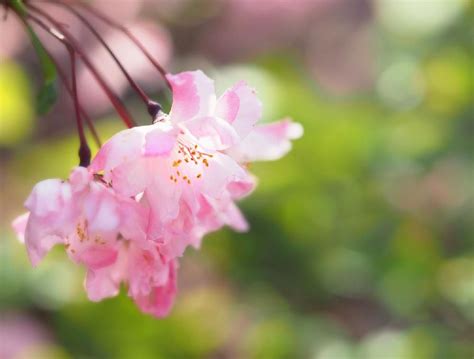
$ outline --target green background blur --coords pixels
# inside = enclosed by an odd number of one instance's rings
[[[295,143],[292,152],[281,161],[252,164],[252,170],[259,178],[259,188],[240,204],[252,227],[249,233],[237,234],[225,229],[206,237],[201,251],[189,249],[181,262],[177,303],[169,317],[160,321],[141,314],[123,291],[119,297],[98,303],[88,302],[81,285],[85,271],[67,260],[61,248],[56,248],[35,270],[30,267],[25,250],[10,230],[10,221],[23,211],[22,204],[34,184],[41,179],[66,176],[77,161],[72,112],[62,109],[60,130],[44,130],[42,123],[53,123],[35,114],[34,93],[37,87],[33,54],[27,50],[19,56],[1,59],[0,68],[0,163],[1,167],[0,280],[1,341],[21,345],[14,358],[202,358],[427,359],[474,358],[474,332],[473,103],[473,4],[466,1],[412,1],[419,5],[406,13],[398,12],[396,1],[370,2],[366,25],[371,36],[370,69],[373,75],[368,86],[341,94],[327,89],[317,80],[326,74],[322,69],[314,77],[302,52],[282,46],[222,62],[195,47],[186,50],[185,36],[203,24],[211,28],[220,11],[214,11],[211,19],[201,15],[211,1],[183,8],[178,21],[156,16],[156,21],[169,28],[177,50],[168,67],[174,70],[201,67],[216,79],[219,90],[242,77],[255,87],[264,101],[265,122],[288,116],[303,124],[306,135]],[[97,117],[97,126],[103,139],[124,127],[112,112]],[[356,5],[352,12],[331,26],[336,29],[358,15]],[[137,113],[144,112],[132,98],[127,104]],[[321,32],[319,39],[331,38],[331,32]],[[160,91],[155,96],[166,102]]]

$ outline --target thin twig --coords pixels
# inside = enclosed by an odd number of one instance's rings
[[[87,143],[87,138],[86,138],[80,112],[80,107],[77,92],[75,65],[75,51],[71,44],[67,41],[63,35],[53,28],[49,27],[38,18],[32,14],[28,14],[28,19],[33,21],[50,34],[64,44],[69,54],[70,58],[72,82],[72,94],[75,111],[76,122],[80,143],[79,153],[80,161],[80,166],[87,167],[90,163],[91,154],[90,149]]]
[[[58,6],[62,6],[72,13],[91,31],[97,39],[104,47],[113,59],[124,75],[132,87],[137,93],[146,105],[149,105],[150,99],[146,94],[144,90],[136,83],[127,71],[121,62],[102,37],[99,33],[86,18],[70,5],[66,3],[58,2],[53,3]]]
[[[79,108],[82,118],[84,118],[94,140],[97,146],[100,148],[102,144],[94,125],[90,117],[81,105],[79,103]],[[66,89],[71,96],[72,99],[73,97],[73,92],[67,81],[67,78],[65,74],[59,65],[51,56],[48,51],[48,53],[52,59],[52,60],[55,64],[56,69]]]
[[[136,36],[125,27],[118,23],[108,16],[99,11],[88,4],[82,1],[74,2],[74,3],[81,7],[110,26],[115,28],[124,33],[142,52],[158,71],[166,83],[168,88],[172,91],[172,87],[167,77],[166,78],[167,73],[161,65],[154,59],[141,42]]]
[[[5,21],[8,19],[8,14],[9,8],[7,2],[7,0],[6,0],[1,1],[3,2],[4,14],[3,12],[2,20]]]
[[[122,102],[102,77],[97,70],[76,40],[67,30],[62,24],[57,21],[49,14],[28,2],[27,7],[48,20],[53,26],[59,30],[64,37],[64,40],[67,40],[75,51],[81,58],[109,98],[117,112],[123,120],[126,125],[130,128],[135,126],[135,123]]]
[[[92,136],[94,140],[99,148],[101,147],[101,143],[100,139],[91,119],[79,103],[79,109],[82,116],[85,119]],[[74,97],[72,90],[68,84],[67,78],[64,72],[59,65],[50,52],[44,47],[44,50],[54,64],[59,75],[67,91],[68,91],[72,98]],[[24,17],[19,14],[17,14],[21,22],[28,26]],[[45,30],[49,32],[48,27],[44,25]]]
[[[91,152],[87,142],[82,121],[80,114],[79,107],[79,101],[77,92],[76,75],[76,61],[75,52],[73,49],[69,49],[70,60],[72,81],[72,87],[76,120],[77,127],[79,135],[80,143],[79,153],[80,162],[80,166],[84,167],[88,167],[90,164],[91,156]]]
[[[49,51],[45,48],[46,52],[53,62],[56,68],[57,72],[61,79],[66,89],[74,102],[74,93],[73,89],[69,86],[68,82],[67,77],[62,69],[54,58]],[[82,117],[86,120],[86,124],[87,124],[93,138],[99,148],[101,147],[101,141],[91,119],[81,105],[78,103],[79,110]],[[68,47],[62,38],[60,39],[57,37],[58,33],[51,34],[49,27],[40,20],[34,16],[28,13],[28,17],[42,28],[64,44],[67,49]]]

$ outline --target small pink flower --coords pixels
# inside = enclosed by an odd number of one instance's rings
[[[177,260],[165,262],[156,245],[148,241],[131,241],[121,240],[117,248],[118,253],[116,261],[107,266],[88,271],[85,284],[89,299],[93,301],[99,301],[105,298],[117,295],[119,291],[120,283],[128,283],[128,293],[142,311],[158,317],[166,316],[172,308],[177,289],[176,283]]]
[[[36,266],[46,253],[56,244],[63,244],[69,257],[75,262],[87,267],[86,288],[91,301],[118,295],[120,283],[127,283],[129,287],[129,295],[141,306],[145,298],[161,291],[167,297],[155,299],[155,307],[148,310],[159,315],[169,312],[174,296],[176,274],[169,272],[175,270],[175,262],[165,262],[157,247],[146,239],[149,209],[132,198],[119,195],[98,177],[93,175],[84,167],[77,167],[72,172],[67,182],[56,179],[45,180],[37,184],[25,203],[28,213],[19,217],[14,221],[13,226],[19,237],[23,238],[32,264]]]
[[[101,149],[91,164],[91,169],[95,172],[103,171],[105,180],[113,185],[118,192],[128,196],[134,196],[143,193],[143,199],[150,207],[152,214],[147,238],[162,244],[170,256],[180,256],[188,244],[199,246],[202,236],[225,225],[229,225],[238,230],[248,229],[245,220],[233,201],[251,192],[256,182],[244,165],[249,161],[277,159],[287,153],[291,146],[290,140],[300,137],[302,133],[302,126],[287,120],[267,125],[256,125],[261,116],[262,106],[253,89],[241,82],[226,91],[220,98],[216,97],[213,81],[200,71],[168,75],[173,91],[173,104],[169,115],[160,114],[156,124],[124,130],[112,137]]]

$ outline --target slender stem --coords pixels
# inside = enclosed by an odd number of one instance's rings
[[[80,1],[76,4],[81,7],[110,26],[115,28],[124,33],[142,52],[158,71],[166,83],[167,87],[172,91],[172,87],[171,84],[166,76],[167,73],[161,65],[154,59],[141,42],[136,36],[125,27],[120,24],[116,22],[111,18],[103,13],[97,10],[88,4],[82,1]]]
[[[7,0],[3,0],[2,2],[3,4],[4,12],[2,18],[3,21],[6,21],[8,17],[8,12],[9,8],[7,2]]]
[[[133,79],[120,61],[99,33],[86,18],[73,7],[66,3],[58,2],[54,2],[55,5],[62,6],[75,15],[94,35],[97,39],[104,47],[113,59],[124,75],[132,87],[137,93],[147,106],[151,101],[144,91]]]
[[[46,53],[54,64],[56,69],[64,84],[68,92],[70,93],[71,97],[73,97],[72,89],[68,85],[66,76],[59,65],[49,51],[45,47],[43,49]],[[79,104],[79,108],[82,115],[85,118],[90,131],[98,147],[101,147],[101,142],[92,122],[90,118]],[[14,11],[18,16],[21,22],[28,26],[25,18],[15,10]],[[39,25],[43,27],[44,25],[44,29],[49,32],[49,30],[47,26],[37,19],[33,21],[39,21]],[[31,19],[31,15],[29,15]]]
[[[89,148],[85,134],[80,112],[80,106],[77,93],[76,76],[75,53],[74,49],[68,41],[66,41],[62,34],[49,27],[39,19],[32,14],[28,14],[27,17],[36,23],[54,37],[64,44],[69,54],[70,59],[72,82],[72,89],[71,89],[74,105],[76,122],[80,143],[79,153],[80,161],[80,166],[86,167],[90,164],[91,154],[90,148]]]
[[[81,47],[75,39],[60,22],[56,21],[51,15],[28,2],[27,7],[46,19],[55,27],[60,31],[63,38],[62,43],[67,42],[76,52],[80,56],[84,63],[89,69],[112,103],[117,112],[125,123],[129,128],[134,127],[135,123],[122,102],[106,82],[101,76]],[[54,28],[50,30],[56,31]]]
[[[93,138],[96,144],[100,148],[101,146],[101,141],[93,123],[91,119],[87,113],[82,106],[78,102],[78,107],[82,118],[84,118]],[[74,97],[75,97],[73,89],[69,85],[66,75],[58,63],[54,58],[50,52],[45,48],[46,52],[53,62],[55,66],[56,70],[62,81],[67,91],[70,95],[74,102]],[[57,34],[51,34],[49,27],[40,20],[34,16],[28,13],[28,18],[29,18],[54,37],[60,41],[68,48],[68,47],[62,40],[57,37]]]
[[[81,105],[78,103],[79,110],[81,115],[86,121],[88,127],[96,144],[100,149],[101,145],[101,141],[91,119]],[[46,52],[55,65],[57,72],[61,79],[66,89],[74,102],[74,93],[73,89],[69,86],[68,82],[67,77],[62,69],[58,63],[47,49],[45,47]],[[61,42],[68,48],[68,46],[64,43],[63,39],[58,38],[56,33],[51,34],[49,27],[40,20],[34,16],[28,13],[28,18],[35,22],[42,28],[53,36]]]
[[[64,85],[66,89],[73,99],[73,92],[67,81],[67,77],[62,69],[49,51],[45,47],[43,49],[49,57],[53,63],[55,67],[57,72],[61,78]],[[79,103],[79,109],[83,118],[85,119],[93,138],[99,148],[101,147],[101,142],[97,132],[91,119]],[[17,10],[13,11],[18,15],[19,19],[24,25],[28,27],[25,17],[20,14]],[[49,28],[38,19],[33,20],[44,28],[49,33]],[[7,4],[6,0],[5,0],[5,4]]]
[[[101,141],[96,130],[92,121],[85,110],[84,109],[79,102],[79,110],[81,114],[82,118],[84,118],[94,140],[99,148],[101,147]],[[72,99],[73,97],[73,91],[71,87],[69,86],[67,78],[65,74],[56,61],[52,58],[55,64],[56,68],[57,71],[66,89],[71,96]]]
[[[76,75],[76,61],[75,52],[73,49],[69,49],[70,60],[72,81],[72,87],[76,120],[77,127],[79,135],[80,143],[79,153],[80,162],[80,166],[84,167],[88,167],[90,164],[91,156],[91,152],[87,142],[82,121],[80,114],[79,107],[79,101],[77,92]]]

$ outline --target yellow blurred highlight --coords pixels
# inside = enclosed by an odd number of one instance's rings
[[[33,120],[33,110],[31,93],[27,76],[23,69],[16,64],[9,62],[2,62],[0,65],[0,146],[12,146],[26,138],[31,133]]]

